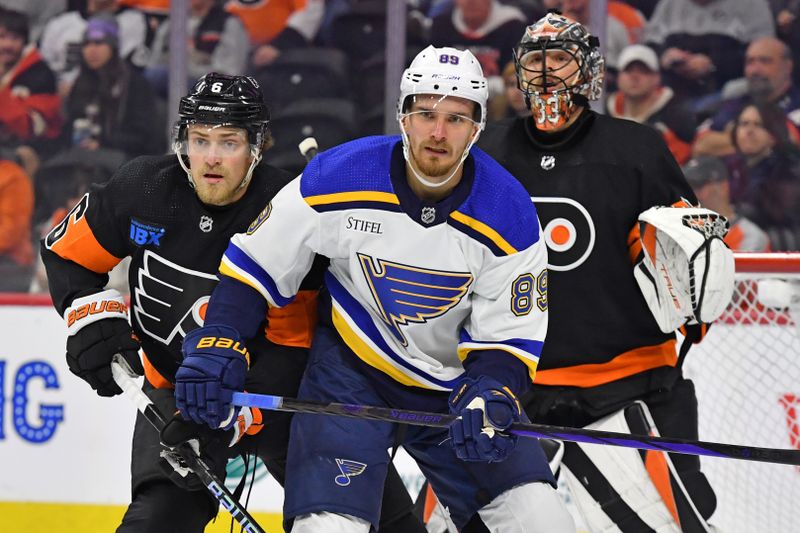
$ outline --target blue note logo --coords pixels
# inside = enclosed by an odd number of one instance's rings
[[[135,219],[131,219],[129,234],[129,239],[139,246],[152,245],[156,247],[160,247],[160,240],[164,235],[166,231],[163,227],[156,226],[151,224],[146,224]]]
[[[367,466],[365,463],[345,459],[335,458],[336,462],[341,474],[335,477],[334,482],[341,487],[348,486],[351,482],[350,478],[357,476],[364,472]]]
[[[399,327],[412,323],[424,323],[431,319],[442,315],[457,305],[466,294],[473,280],[471,273],[447,272],[410,266],[379,259],[377,261],[377,270],[372,258],[368,255],[358,254],[364,274],[382,317],[398,340],[406,347],[407,341]]]

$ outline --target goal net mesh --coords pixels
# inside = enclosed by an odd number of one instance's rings
[[[761,254],[745,262],[737,254],[737,284],[732,302],[722,317],[716,321],[703,341],[691,349],[685,361],[684,374],[695,382],[699,406],[699,432],[701,440],[775,448],[800,448],[800,326],[800,267],[779,259],[788,259],[787,254]],[[724,533],[775,533],[800,531],[800,467],[704,457],[701,464],[717,495],[718,507],[711,521]]]

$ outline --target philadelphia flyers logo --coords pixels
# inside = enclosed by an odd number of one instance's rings
[[[568,271],[576,268],[586,261],[591,253],[595,244],[596,232],[594,223],[587,209],[578,202],[570,198],[556,197],[532,197],[543,229],[543,236],[548,249],[548,269],[556,271]]]
[[[186,268],[158,255],[151,250],[146,250],[142,260],[142,265],[136,274],[136,284],[133,288],[131,297],[132,319],[136,321],[143,332],[168,346],[175,342],[178,348],[186,334],[204,323],[205,313],[210,296],[218,281],[215,275]]]

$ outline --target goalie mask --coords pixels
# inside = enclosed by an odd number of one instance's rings
[[[551,12],[527,28],[514,53],[514,58],[519,89],[523,92],[527,106],[531,110],[537,128],[546,131],[556,130],[566,124],[578,106],[587,106],[589,100],[598,100],[602,91],[604,72],[604,60],[600,52],[598,38],[589,34],[584,26],[555,12]]]
[[[187,162],[187,137],[189,125],[204,125],[210,130],[216,128],[225,127],[241,129],[249,148],[251,160],[248,168],[237,190],[245,188],[251,179],[254,168],[260,162],[264,146],[268,140],[269,111],[264,101],[259,85],[253,78],[246,76],[231,76],[215,73],[209,73],[199,79],[189,94],[180,100],[179,109],[179,118],[174,128],[173,149],[192,186],[196,186]]]
[[[720,316],[731,301],[734,289],[734,255],[723,240],[730,226],[726,218],[710,210],[697,207],[653,207],[639,215],[639,226],[644,257],[634,270],[635,277],[660,328],[665,333],[669,333],[688,323],[710,323]]]
[[[416,56],[410,65],[403,73],[401,80],[397,111],[397,117],[402,134],[404,157],[416,178],[427,187],[440,187],[450,181],[469,154],[470,150],[477,140],[486,123],[488,92],[488,86],[479,63],[470,51],[446,47],[438,48],[429,46]],[[428,117],[438,112],[436,102],[440,102],[449,97],[461,98],[475,103],[475,110],[472,116],[457,115],[450,113],[447,122],[471,123],[477,130],[467,144],[449,175],[444,181],[433,182],[425,178],[413,156],[404,120],[414,114],[409,112],[416,97],[437,96],[431,108],[423,112]]]

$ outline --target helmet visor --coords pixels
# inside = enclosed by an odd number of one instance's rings
[[[228,158],[254,153],[260,146],[260,139],[253,139],[247,130],[238,126],[227,124],[212,124],[190,121],[180,123],[175,127],[174,136],[176,149],[184,155],[207,155],[211,152],[219,156]]]

